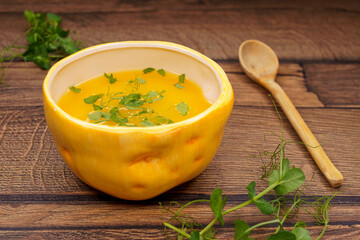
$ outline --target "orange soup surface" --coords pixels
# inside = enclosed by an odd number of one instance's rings
[[[143,127],[167,124],[181,121],[192,117],[206,110],[211,104],[204,96],[200,87],[185,77],[185,74],[177,74],[158,69],[148,68],[143,70],[134,70],[111,73],[107,73],[81,83],[76,86],[71,86],[61,98],[58,104],[65,112],[81,120],[91,122],[97,124],[103,124],[111,126]]]

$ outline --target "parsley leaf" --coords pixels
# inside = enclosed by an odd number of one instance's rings
[[[75,93],[80,93],[81,91],[81,89],[79,88],[74,87],[76,86],[70,86],[69,89]]]
[[[145,118],[145,119],[141,121],[141,124],[143,127],[154,126],[155,124],[151,122],[148,118]]]
[[[186,116],[188,114],[189,110],[189,108],[187,104],[183,102],[180,103],[176,105],[176,109],[182,116]]]
[[[112,84],[116,82],[117,80],[117,79],[113,77],[113,74],[109,75],[108,76],[105,72],[104,75],[107,79],[108,79],[110,84]]]

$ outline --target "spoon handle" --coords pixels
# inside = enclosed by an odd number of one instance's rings
[[[270,92],[274,97],[280,105],[285,114],[298,134],[315,161],[321,171],[333,187],[337,187],[341,185],[343,180],[343,177],[339,170],[335,167],[328,157],[311,131],[306,124],[286,93],[281,87],[281,86],[274,81],[272,81],[265,85],[265,86]]]

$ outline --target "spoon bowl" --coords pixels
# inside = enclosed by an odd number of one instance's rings
[[[278,59],[274,51],[268,45],[256,40],[247,40],[240,45],[239,52],[239,61],[245,73],[253,80],[264,87],[269,91],[279,104],[304,144],[312,156],[319,168],[332,186],[337,187],[341,185],[343,180],[343,177],[339,170],[334,166],[313,134],[304,121],[286,93],[275,81],[279,65]]]
[[[259,41],[255,40],[250,40],[242,43],[239,49],[239,59],[245,73],[253,80],[261,84],[265,81],[274,81],[279,67],[279,62],[277,57],[274,51],[270,47],[263,43]]]

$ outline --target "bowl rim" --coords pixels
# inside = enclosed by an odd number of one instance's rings
[[[43,82],[43,102],[47,101],[50,106],[50,108],[62,115],[65,118],[84,127],[105,131],[117,132],[132,131],[138,131],[149,132],[173,129],[193,123],[203,118],[207,115],[228,102],[233,100],[233,89],[223,69],[215,62],[206,56],[192,49],[176,43],[161,41],[120,41],[100,44],[88,47],[62,59],[54,64],[49,70]],[[59,71],[64,67],[79,59],[98,52],[116,49],[120,49],[123,48],[154,48],[170,50],[178,53],[187,55],[204,64],[215,74],[220,84],[220,94],[214,103],[204,111],[188,119],[170,124],[145,127],[136,127],[114,126],[100,125],[84,121],[74,117],[62,110],[53,99],[49,91],[50,82]]]

